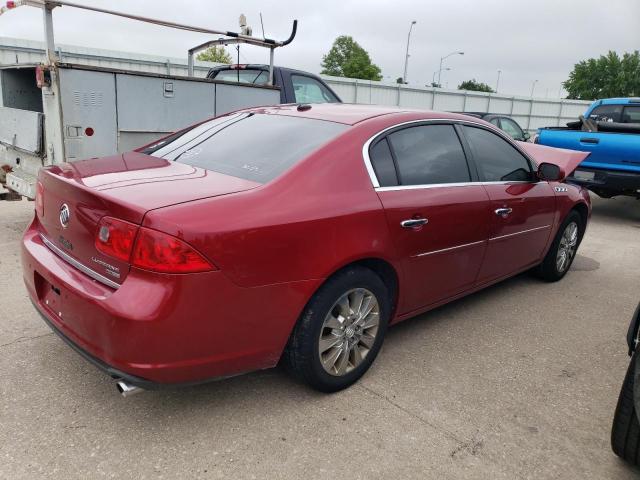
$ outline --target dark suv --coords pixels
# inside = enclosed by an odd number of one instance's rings
[[[631,358],[625,378],[622,386],[614,416],[611,437],[612,448],[614,453],[626,461],[636,466],[640,466],[640,424],[639,420],[640,406],[640,354],[638,350],[640,321],[640,303],[635,312],[627,333],[627,344]]]

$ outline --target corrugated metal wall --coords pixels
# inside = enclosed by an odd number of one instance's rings
[[[345,102],[390,105],[411,108],[450,111],[472,111],[502,113],[512,116],[524,129],[533,132],[538,128],[548,126],[559,126],[575,119],[586,110],[590,102],[574,100],[533,98],[478,92],[438,89],[427,87],[419,88],[405,85],[323,76],[325,80]],[[177,75],[187,75],[186,58],[172,58],[61,45],[58,50],[59,56],[63,62],[87,64],[94,66]],[[43,61],[43,43],[16,39],[0,37],[0,64],[29,63],[37,63]],[[195,75],[203,78],[210,67],[217,64],[207,62],[196,62]]]

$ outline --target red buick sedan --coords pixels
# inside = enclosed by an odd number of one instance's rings
[[[532,268],[548,282],[561,279],[570,267],[591,215],[588,192],[563,180],[587,154],[516,142],[488,123],[462,115],[351,105],[327,104],[256,108],[232,113],[198,124],[131,153],[49,167],[40,170],[34,219],[24,234],[22,256],[25,283],[33,303],[49,326],[86,358],[112,375],[123,393],[167,385],[191,384],[275,366],[281,360],[299,377],[322,392],[346,388],[364,374],[378,354],[388,326]]]

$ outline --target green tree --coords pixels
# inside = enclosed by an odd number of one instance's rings
[[[615,51],[609,51],[606,55],[582,61],[574,65],[573,71],[569,75],[569,79],[562,83],[568,94],[567,98],[590,100],[612,97],[628,97],[640,95],[640,54],[637,50],[632,53],[624,53],[622,59]]]
[[[488,85],[484,83],[476,81],[475,78],[471,80],[463,81],[458,87],[459,90],[479,91],[483,92],[494,93],[494,90]]]
[[[197,55],[196,59],[200,61],[205,61],[217,63],[232,64],[232,57],[226,50],[223,46],[214,45],[201,52]]]
[[[334,42],[332,47],[328,53],[323,57],[321,74],[351,78],[374,80],[382,80],[381,70],[377,65],[373,64],[367,51],[362,48],[351,36],[338,36]]]

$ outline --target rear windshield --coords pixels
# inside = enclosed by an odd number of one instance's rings
[[[267,71],[259,69],[230,69],[224,70],[217,71],[215,75],[212,78],[223,81],[245,83],[260,85],[267,84],[269,76]]]
[[[146,148],[142,153],[261,183],[265,183],[275,178],[316,149],[334,138],[347,129],[347,125],[322,120],[266,114],[240,113],[214,119],[190,129],[176,134]]]

